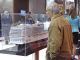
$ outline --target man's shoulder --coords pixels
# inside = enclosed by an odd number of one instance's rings
[[[51,24],[58,25],[60,25],[69,24],[68,20],[65,18],[63,17],[65,16],[62,16],[58,17],[54,19],[52,19]]]

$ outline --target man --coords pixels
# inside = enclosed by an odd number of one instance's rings
[[[2,36],[6,38],[5,39],[6,44],[10,43],[9,42],[9,36],[10,28],[12,24],[12,18],[9,12],[8,11],[4,11],[3,15],[2,13],[1,16],[1,26]]]
[[[60,6],[60,5],[56,3],[54,6],[53,10],[51,11],[53,11],[53,15],[49,29],[49,34],[48,39],[47,50],[46,57],[47,55],[47,60],[71,60],[71,56],[73,53],[73,43],[72,32],[71,27],[68,21],[64,19],[63,12],[65,11],[61,8],[63,8],[63,6]]]

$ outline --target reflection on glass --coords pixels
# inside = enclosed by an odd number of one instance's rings
[[[66,0],[67,2],[72,1],[70,2],[74,2],[74,0]]]
[[[42,48],[46,46],[46,41],[48,36],[47,32],[49,25],[48,20],[49,22],[47,15],[43,14],[29,14],[31,15],[27,14],[24,16],[20,15],[20,13],[9,13],[8,15],[8,12],[4,12],[7,14],[2,13],[1,16],[1,23],[2,27],[1,25],[2,29],[1,27],[2,31],[2,39],[0,37],[0,40],[2,40],[4,41],[0,41],[1,45],[0,43],[0,53],[5,53],[19,55],[24,55],[22,56],[27,55],[28,55],[36,51],[36,49],[40,47]],[[7,44],[6,42],[7,40]]]
[[[7,45],[9,41],[9,33],[12,22],[12,18],[8,11],[4,11],[4,12],[1,16],[1,21],[2,29],[1,27],[2,32],[2,36],[5,37],[6,43]]]
[[[26,15],[26,11],[25,10],[21,10],[20,14],[21,16],[25,16]]]

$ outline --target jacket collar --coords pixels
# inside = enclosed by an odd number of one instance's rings
[[[60,14],[54,14],[52,18],[52,19],[56,19],[58,17],[63,16]]]

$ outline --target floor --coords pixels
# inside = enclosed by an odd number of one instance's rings
[[[35,60],[34,55],[34,53],[28,56],[19,56],[15,55],[5,54],[0,53],[0,60]],[[39,60],[47,60],[45,59],[46,53],[46,49],[42,49],[44,50],[40,50],[39,54],[40,52],[40,55],[39,58],[40,56]]]
[[[35,58],[34,54],[35,55],[34,53],[28,56],[20,56],[7,54],[1,54],[0,52],[0,60],[35,60],[34,56]],[[46,48],[41,50],[40,50],[39,54],[41,54],[39,56],[39,60],[46,60]],[[77,56],[74,57],[79,58]]]

